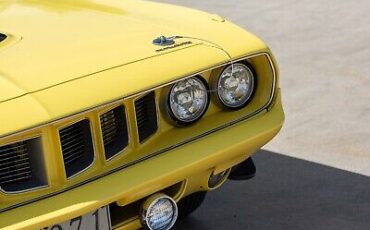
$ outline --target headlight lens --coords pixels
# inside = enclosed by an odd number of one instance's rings
[[[200,79],[196,77],[192,77],[178,82],[173,85],[170,91],[169,98],[169,104],[171,116],[179,123],[190,123],[194,122],[199,119],[203,116],[208,106],[209,102],[209,97],[206,84]]]
[[[217,95],[222,104],[228,108],[233,109],[237,109],[245,106],[248,101],[251,97],[255,86],[255,81],[253,73],[251,69],[247,65],[240,63],[236,63],[231,65],[224,69],[219,78],[217,82]]]

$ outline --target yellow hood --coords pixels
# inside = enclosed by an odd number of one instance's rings
[[[176,35],[205,39],[223,48],[233,57],[238,57],[267,48],[265,44],[255,36],[226,21],[217,16],[202,12],[181,7],[143,1],[101,0],[102,1],[76,0],[50,1],[46,0],[1,0],[0,5],[0,32],[8,35],[10,39],[0,43],[0,110],[9,112],[1,115],[0,119],[6,127],[2,127],[0,134],[9,132],[77,112],[100,103],[128,95],[197,71],[228,60],[227,55],[221,50],[205,46],[206,42],[199,40],[179,39],[179,43],[189,41],[193,43],[159,52],[156,52],[160,47],[152,44],[153,39],[161,35],[171,36]],[[28,121],[20,121],[25,117],[14,118],[14,111],[25,109],[35,112],[34,116],[36,120]],[[71,85],[87,87],[83,89],[71,88]],[[122,88],[116,88],[117,84],[121,84]],[[104,92],[102,84],[107,87]],[[80,98],[77,105],[76,98]],[[131,70],[135,66],[135,71]],[[9,102],[16,99],[13,103]]]

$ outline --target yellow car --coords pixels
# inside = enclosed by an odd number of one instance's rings
[[[250,156],[279,132],[284,120],[279,83],[279,73],[272,52],[260,39],[219,16],[171,5],[142,1],[98,0],[61,0],[57,1],[37,0],[1,0],[0,8],[0,229],[84,230],[129,229],[147,228],[153,230],[166,230],[172,228],[178,217],[182,218],[194,211],[202,202],[207,191],[218,189],[228,178],[243,180],[253,176],[255,169]]]

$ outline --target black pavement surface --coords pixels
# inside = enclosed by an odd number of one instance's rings
[[[345,171],[261,150],[254,157],[257,168],[257,176],[250,181],[228,181],[222,188],[208,194],[204,204],[195,212],[186,219],[177,224],[175,230],[196,230],[205,229],[209,230],[234,229],[240,230],[249,229],[257,230],[270,229],[319,230],[323,229],[338,230],[370,230],[370,178]]]

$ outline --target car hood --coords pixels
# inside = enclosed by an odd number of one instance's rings
[[[218,16],[182,7],[144,1],[98,0],[60,0],[56,1],[42,0],[1,0],[0,5],[0,31],[9,37],[0,43],[0,111],[8,111],[0,115],[1,126],[0,135],[69,115],[108,101],[136,93],[227,61],[230,57],[235,58],[266,49],[265,44],[258,38]],[[176,40],[176,45],[157,51],[162,48],[153,44],[152,40],[162,35],[169,36],[179,35],[188,37]],[[19,110],[28,112],[30,116],[17,115]]]
[[[153,39],[161,35],[183,35],[204,38],[211,37],[212,33],[204,33],[205,29],[216,31],[222,30],[221,18],[201,12],[163,4],[138,1],[103,1],[73,0],[55,1],[27,0],[11,1],[3,0],[0,4],[0,32],[7,34],[13,41],[4,48],[0,43],[0,102],[80,78],[89,74],[163,54],[163,52],[155,52],[159,48],[152,44]]]
[[[0,31],[4,32],[13,41],[5,47],[0,47],[0,74],[6,83],[3,87],[12,85],[7,91],[1,93],[0,101],[7,100],[27,92],[33,92],[76,79],[91,73],[101,71],[105,69],[157,55],[151,41],[162,34],[170,34],[176,31],[172,29],[160,27],[149,20],[139,18],[138,13],[133,13],[129,10],[118,6],[100,5],[91,1],[21,1],[2,2],[0,17]]]

